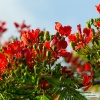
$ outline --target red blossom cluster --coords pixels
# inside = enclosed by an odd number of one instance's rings
[[[84,71],[87,71],[81,74],[83,79],[83,85],[85,86],[85,88],[83,88],[85,92],[85,90],[87,90],[90,87],[92,86],[92,79],[93,79],[93,75],[94,75],[91,68],[91,65],[88,62],[86,62],[83,67],[84,67]],[[88,73],[85,73],[88,72]],[[89,73],[89,74],[88,74]]]
[[[4,55],[5,59],[3,63],[3,61],[1,61],[2,67],[3,65],[1,73],[2,75],[5,70],[5,67],[6,69],[9,63],[10,65],[11,66],[7,69],[10,71],[14,68],[15,64],[17,64],[17,67],[21,67],[19,66],[24,62],[20,62],[19,64],[19,59],[21,59],[21,61],[25,60],[28,67],[32,72],[34,70],[34,66],[38,63],[36,62],[44,63],[48,65],[49,65],[54,62],[61,57],[67,57],[69,54],[70,53],[66,51],[67,45],[68,45],[66,39],[65,41],[65,37],[62,36],[62,34],[63,33],[58,33],[54,35],[51,36],[51,38],[48,32],[39,31],[41,30],[38,29],[34,30],[25,32],[24,31],[22,35],[21,33],[21,42],[20,40],[14,41],[10,43],[9,43],[5,46],[2,48],[2,52],[1,53],[3,58]],[[22,27],[21,32],[24,30],[22,29],[28,25],[24,25],[23,27],[24,22],[21,26]],[[70,29],[67,29],[63,34],[68,33]],[[19,24],[15,23],[16,27],[16,28],[20,27]],[[72,76],[72,72],[70,70],[70,73],[68,72],[68,75]],[[63,72],[63,67],[62,69],[62,76],[63,74],[63,73],[67,73],[66,71]],[[45,38],[46,40],[43,42],[42,42]],[[49,36],[49,40],[48,38]],[[42,82],[44,83],[44,81]],[[42,85],[44,86],[46,85]]]
[[[83,32],[82,32],[80,23],[78,26],[77,24],[77,30],[78,30],[77,34],[70,34],[68,37],[69,41],[72,42],[73,48],[75,48],[75,50],[77,50],[83,47],[87,44],[92,40],[92,37],[93,33],[92,35],[93,31],[92,28],[87,28],[87,27],[83,29]]]
[[[16,22],[14,22],[14,24],[20,34],[22,34],[30,30],[30,25],[26,25],[24,20],[21,24],[20,24]]]
[[[92,37],[92,29],[84,28],[83,33],[83,35],[81,31],[81,26],[79,25],[77,26],[78,30],[78,36],[74,35],[76,34],[71,34],[71,26],[64,26],[64,27],[58,22],[56,22],[55,28],[57,31],[58,32],[50,37],[48,30],[47,32],[40,31],[40,29],[38,29],[30,31],[30,30],[26,32],[22,29],[28,26],[24,23],[20,26],[19,24],[15,23],[16,28],[17,28],[21,27],[19,32],[22,32],[23,30],[23,34],[21,34],[21,40],[13,41],[12,43],[8,43],[5,47],[2,48],[1,57],[0,55],[1,59],[0,66],[1,64],[1,69],[0,73],[3,74],[9,64],[10,64],[10,66],[7,71],[11,71],[14,67],[16,63],[19,68],[25,59],[26,63],[26,64],[30,70],[30,71],[34,71],[34,66],[36,66],[38,62],[42,64],[43,62],[44,66],[48,65],[49,66],[54,62],[61,57],[63,57],[65,58],[67,63],[72,63],[75,67],[77,72],[78,68],[79,69],[83,67],[78,67],[81,66],[80,62],[78,62],[79,57],[73,57],[71,52],[67,52],[66,47],[67,49],[68,44],[66,40],[64,39],[68,37],[70,41],[72,41],[76,46],[76,50],[84,46],[91,41]],[[69,69],[65,66],[64,65],[61,69],[61,75],[63,75],[67,78],[73,77],[74,73],[71,69]],[[83,73],[81,75],[83,79],[83,85],[86,86],[85,91],[88,85],[89,88],[92,79],[92,75],[84,74]],[[43,79],[41,82],[40,86],[42,89],[46,89],[44,88],[49,86],[47,80]],[[86,62],[83,69],[82,69],[82,73],[84,70],[86,71],[90,71],[88,72],[92,73],[90,65],[87,63]],[[21,61],[19,64],[19,59],[21,59]]]

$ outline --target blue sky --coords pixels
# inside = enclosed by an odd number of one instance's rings
[[[99,4],[100,2],[99,0],[0,0],[0,20],[7,21],[7,26],[9,30],[4,34],[3,38],[4,40],[11,36],[11,35],[18,36],[18,32],[17,34],[15,27],[14,29],[13,22],[15,21],[20,23],[24,20],[27,22],[25,23],[32,25],[32,27],[30,28],[37,29],[35,28],[40,28],[42,31],[45,28],[51,32],[52,34],[55,33],[54,26],[55,26],[55,22],[59,22],[63,24],[61,25],[71,25],[73,28],[73,34],[76,30],[76,28],[77,24],[81,24],[83,28],[84,26],[85,28],[85,22],[91,18],[96,18],[100,16],[96,10],[95,7],[95,5]]]

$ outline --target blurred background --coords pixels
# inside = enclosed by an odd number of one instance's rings
[[[23,23],[22,22],[24,19],[26,23],[26,24],[31,25],[31,28],[36,29],[36,28],[40,28],[42,31],[45,27],[45,29],[50,31],[52,35],[53,34],[57,31],[54,30],[55,22],[59,22],[63,24],[61,25],[70,25],[73,27],[72,31],[73,33],[76,32],[76,28],[77,24],[81,24],[83,28],[84,26],[85,28],[85,23],[91,18],[95,18],[99,17],[99,15],[95,8],[95,4],[96,5],[100,3],[99,0],[0,0],[0,20],[2,21],[6,21],[7,23],[6,28],[7,26],[8,30],[5,34],[4,32],[3,38],[4,42],[6,40],[13,35],[14,37],[19,36],[16,29],[13,24],[13,22]]]

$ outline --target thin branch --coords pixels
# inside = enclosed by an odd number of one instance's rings
[[[100,80],[96,81],[94,81],[93,83],[93,87],[95,85],[100,85]],[[30,89],[34,89],[34,87],[32,86],[25,86],[24,89],[26,90]],[[84,87],[85,86],[81,83],[78,83],[79,87],[78,88]],[[88,84],[89,84],[89,83],[88,82]]]
[[[93,82],[93,86],[96,85],[100,85],[100,80],[95,81]],[[79,87],[78,88],[84,87],[85,86],[81,83],[78,83]],[[88,84],[89,84],[89,83],[88,82]]]

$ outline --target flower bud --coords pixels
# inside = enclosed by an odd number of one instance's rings
[[[25,67],[24,63],[23,65],[22,63],[20,67],[22,68],[20,69],[22,69],[26,68]]]
[[[45,39],[49,41],[50,39],[49,31],[46,31],[44,35],[44,39]]]
[[[46,35],[48,36],[49,35],[49,31],[46,31],[45,34]]]
[[[87,55],[87,57],[90,61],[91,58],[91,55]]]
[[[56,32],[56,36],[59,36],[59,32]]]
[[[47,59],[43,61],[43,66],[45,67],[48,62],[48,60]]]
[[[44,36],[44,32],[42,30],[39,34],[40,36]]]
[[[61,40],[65,40],[65,38],[63,37],[61,37]]]
[[[32,46],[28,46],[28,48],[32,50],[33,47]]]
[[[15,69],[17,70],[14,70],[12,74],[18,76],[16,77],[20,77],[20,73],[19,69]]]
[[[35,81],[35,77],[33,76],[31,76],[32,82],[33,84]]]
[[[20,79],[21,83],[24,83],[25,81],[25,79],[22,75]]]
[[[51,55],[51,51],[48,50],[46,53],[46,56],[49,58]]]
[[[94,19],[91,18],[90,21],[93,25],[94,22]]]
[[[100,46],[99,45],[99,41],[97,40],[95,40],[96,45]]]
[[[52,48],[53,50],[54,51],[58,48],[54,45]]]
[[[79,41],[79,33],[76,33],[76,36]]]
[[[95,35],[95,30],[93,28],[92,31],[93,35]]]
[[[26,76],[26,74],[28,73],[24,72],[24,76]]]
[[[86,22],[86,26],[87,28],[91,28],[90,22]]]
[[[34,44],[33,47],[34,50],[36,50],[36,44]]]
[[[41,49],[41,45],[38,45],[38,49],[40,50]]]
[[[55,62],[54,59],[51,63],[51,66],[53,66]]]
[[[47,50],[46,49],[45,45],[44,47],[43,45],[43,51]]]
[[[43,36],[39,36],[39,39],[42,43],[43,39]]]
[[[25,70],[27,73],[28,69],[28,68],[29,67],[25,66]]]
[[[97,54],[100,55],[100,51],[98,51]]]
[[[10,62],[9,64],[8,62],[8,68],[12,67],[11,66]]]
[[[50,35],[50,40],[53,40],[54,36],[52,35]]]
[[[75,43],[71,42],[70,44],[73,50],[75,50]]]
[[[97,18],[97,21],[100,21],[100,18]]]

